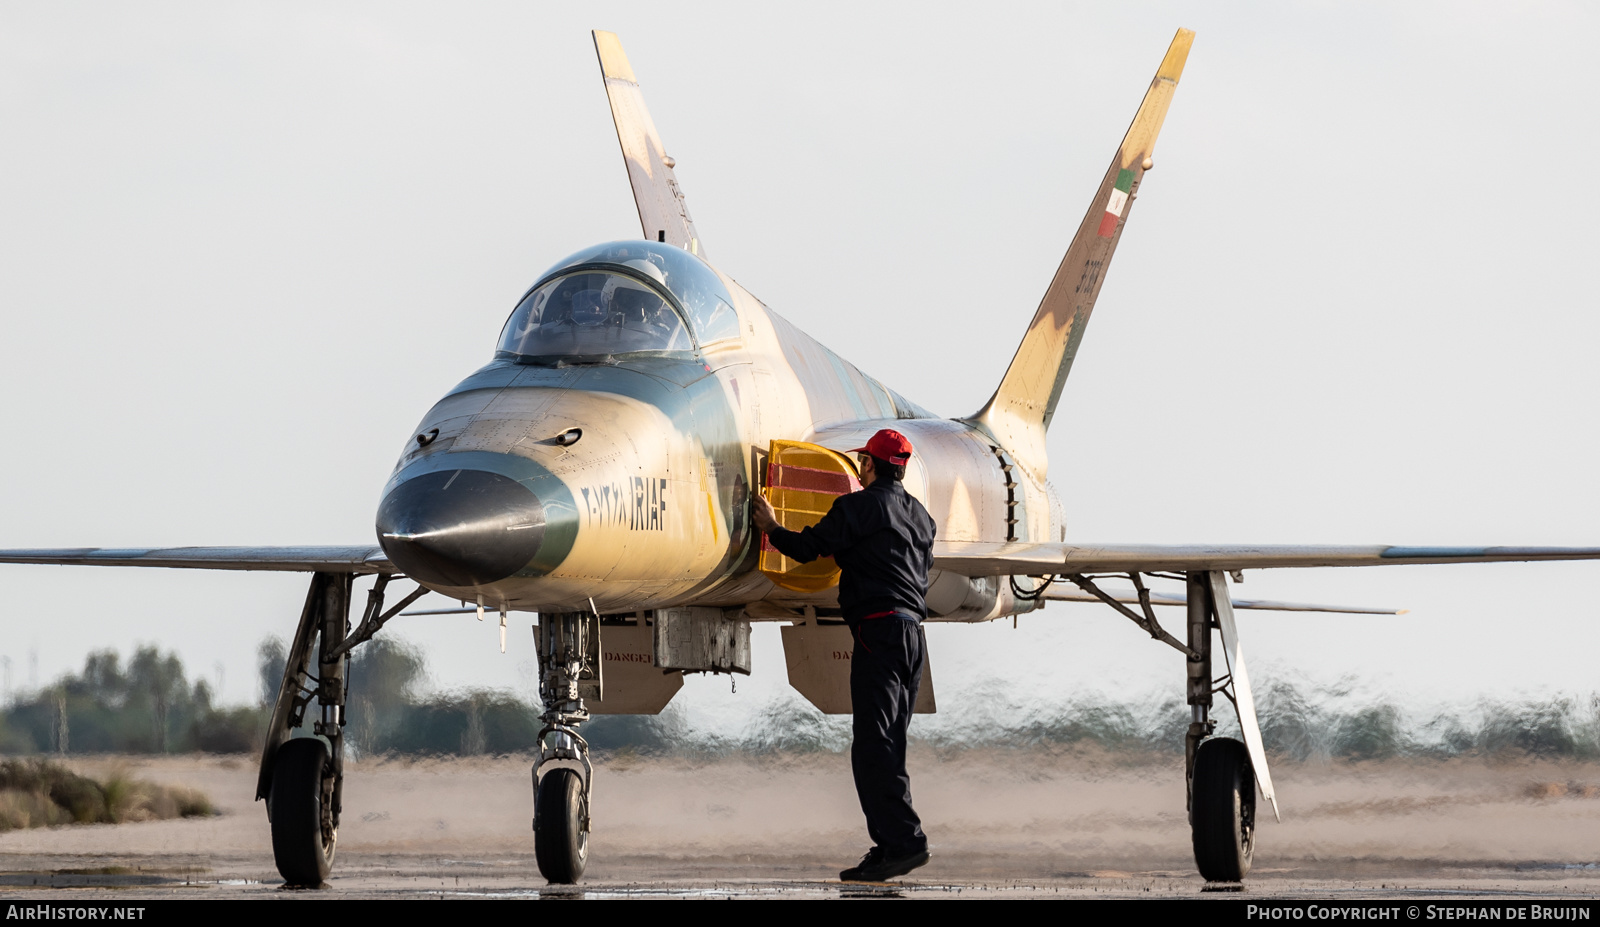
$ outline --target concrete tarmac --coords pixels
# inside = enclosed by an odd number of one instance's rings
[[[285,890],[273,864],[264,807],[255,801],[253,757],[94,758],[69,761],[91,775],[118,767],[136,777],[199,788],[211,796],[222,813],[212,818],[14,831],[0,835],[0,895],[16,899],[209,898],[822,898],[1242,897],[1207,889],[1194,870],[1184,809],[1181,761],[1078,750],[973,750],[941,752],[920,748],[912,756],[913,791],[934,848],[931,864],[890,886],[844,886],[836,874],[866,850],[866,840],[844,755],[812,754],[698,760],[611,755],[597,765],[595,820],[587,877],[580,886],[548,886],[533,858],[527,757],[351,762],[334,877],[322,891]],[[1262,803],[1258,850],[1244,898],[1596,899],[1600,888],[1600,763],[1459,760],[1279,765],[1273,770],[1285,819],[1277,824]]]

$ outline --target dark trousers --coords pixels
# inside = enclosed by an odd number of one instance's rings
[[[905,761],[908,729],[921,681],[926,643],[921,624],[894,615],[862,621],[857,628],[850,678],[853,713],[852,767],[859,799],[873,843],[894,857],[926,849],[927,841],[912,803]]]

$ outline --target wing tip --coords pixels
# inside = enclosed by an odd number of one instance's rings
[[[618,79],[637,84],[637,80],[626,55],[616,34],[605,30],[591,30],[604,77],[608,79]]]

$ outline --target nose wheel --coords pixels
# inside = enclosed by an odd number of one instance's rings
[[[573,884],[581,880],[587,860],[588,834],[587,791],[582,776],[573,769],[558,766],[535,780],[535,812],[533,824],[536,858],[540,872],[550,883]]]

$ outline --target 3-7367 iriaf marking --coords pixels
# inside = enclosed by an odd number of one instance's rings
[[[664,478],[630,477],[619,483],[581,487],[587,525],[625,525],[631,530],[664,530],[668,481]]]
[[[274,859],[289,884],[320,885],[332,866],[342,801],[347,656],[425,592],[442,592],[483,614],[535,613],[543,709],[535,776],[534,841],[539,868],[552,882],[578,881],[587,860],[594,772],[580,728],[593,712],[658,713],[681,685],[681,672],[750,672],[750,622],[780,621],[790,684],[825,712],[849,712],[849,633],[837,622],[836,572],[826,560],[800,566],[753,542],[749,494],[759,487],[789,528],[810,524],[857,482],[849,450],[886,425],[906,435],[917,449],[903,484],[927,507],[939,529],[927,601],[931,621],[986,621],[1034,610],[1050,599],[1104,602],[1186,657],[1188,809],[1198,869],[1207,879],[1239,881],[1251,868],[1257,789],[1277,812],[1233,609],[1360,610],[1233,599],[1227,577],[1252,568],[1600,558],[1600,548],[1068,544],[1062,499],[1047,481],[1046,434],[1111,260],[1135,204],[1194,35],[1178,30],[1001,382],[985,405],[966,418],[941,419],[905,399],[802,332],[711,264],[617,36],[596,31],[594,41],[644,235],[585,248],[555,263],[518,299],[489,360],[429,409],[409,436],[378,504],[375,546],[0,550],[0,562],[301,571],[313,574],[263,748],[257,795],[268,802]],[[1212,737],[1215,692],[1225,690],[1238,711],[1243,741]],[[1182,606],[1185,631],[1174,636],[1156,620],[1154,605]],[[1149,576],[1183,583],[1182,595],[1148,589]],[[931,666],[916,710],[934,710]],[[391,605],[388,586],[397,579],[415,586]],[[1122,574],[1132,589],[1103,589],[1105,574]],[[316,737],[288,738],[308,722]],[[1214,667],[1214,630],[1224,659]]]

